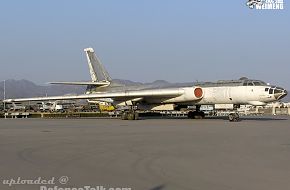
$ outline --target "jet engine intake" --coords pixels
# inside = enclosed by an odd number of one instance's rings
[[[179,89],[183,91],[182,95],[181,95],[177,97],[166,100],[162,103],[171,103],[194,102],[198,101],[202,99],[204,95],[204,92],[202,88],[200,87],[188,87]]]
[[[196,98],[202,98],[203,96],[203,92],[202,88],[198,87],[197,86],[194,90],[194,94]]]

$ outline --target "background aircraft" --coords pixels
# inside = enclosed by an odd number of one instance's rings
[[[287,91],[281,87],[271,86],[260,80],[251,80],[246,78],[242,78],[238,80],[226,80],[214,82],[194,83],[190,85],[166,85],[153,87],[149,85],[129,85],[114,81],[109,75],[95,54],[93,48],[86,48],[85,50],[89,66],[92,81],[86,82],[53,82],[50,84],[83,85],[87,85],[86,94],[73,96],[60,96],[44,97],[13,99],[8,99],[4,102],[42,101],[53,100],[86,99],[90,101],[105,102],[110,103],[116,106],[128,106],[130,109],[122,114],[122,119],[126,119],[133,120],[138,118],[138,112],[133,108],[150,110],[157,106],[168,104],[174,104],[178,110],[178,108],[195,105],[197,110],[188,112],[188,118],[204,118],[205,116],[204,112],[200,111],[200,106],[203,105],[226,104],[234,104],[236,108],[240,105],[248,104],[258,106],[266,105],[267,103],[276,101],[281,99],[287,95]],[[228,115],[230,121],[238,121],[239,117],[237,113],[232,113]]]

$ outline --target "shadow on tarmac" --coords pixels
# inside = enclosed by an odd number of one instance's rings
[[[239,119],[242,121],[244,120],[249,121],[276,121],[274,120],[281,121],[285,121],[290,119],[289,117],[285,116],[276,116],[278,117],[272,116],[251,116],[249,117],[243,116]],[[164,119],[171,120],[169,119],[176,120],[180,119],[183,120],[193,120],[195,119],[190,119],[186,117],[166,117],[168,116],[160,117],[152,117],[148,116],[150,117],[140,117],[139,120],[143,120],[158,119]],[[228,117],[224,116],[220,117],[222,116],[213,117],[207,117],[203,120],[227,120],[228,122]]]
[[[155,187],[154,187],[148,190],[163,190],[165,187],[165,185],[160,185]]]

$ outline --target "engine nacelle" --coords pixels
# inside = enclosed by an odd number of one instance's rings
[[[198,101],[202,99],[204,95],[204,92],[202,88],[200,87],[187,87],[185,88],[181,88],[182,91],[183,89],[183,94],[177,97],[166,100],[162,103],[170,103],[187,102],[194,102]]]

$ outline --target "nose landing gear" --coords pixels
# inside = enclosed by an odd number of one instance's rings
[[[232,122],[236,122],[240,121],[240,119],[239,115],[237,111],[238,108],[240,108],[240,105],[238,105],[234,104],[233,109],[234,107],[234,113],[230,113],[228,116],[229,121]]]
[[[240,118],[238,113],[230,113],[228,116],[229,121],[232,122],[236,122],[240,121]]]

